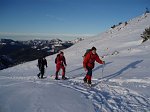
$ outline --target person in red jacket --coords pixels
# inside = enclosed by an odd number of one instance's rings
[[[58,78],[58,74],[61,68],[62,70],[62,79],[66,79],[65,74],[65,66],[67,66],[65,56],[64,58],[64,53],[61,51],[57,56],[55,59],[56,69],[56,74],[54,75],[56,75],[55,79],[58,80],[60,80]]]
[[[85,70],[86,72],[87,70],[87,73],[83,80],[84,80],[85,83],[91,84],[92,73],[92,69],[93,69],[95,65],[95,61],[99,63],[100,64],[104,64],[105,62],[101,60],[96,52],[96,48],[95,47],[91,47],[93,48],[88,52],[84,58],[83,65],[83,66]]]

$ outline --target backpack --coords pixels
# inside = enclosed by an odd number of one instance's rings
[[[92,49],[87,49],[83,57],[85,57],[91,50]]]

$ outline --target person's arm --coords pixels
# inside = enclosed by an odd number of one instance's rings
[[[38,59],[38,63],[37,65],[39,68],[40,64],[40,59]]]
[[[45,64],[47,68],[47,60],[45,58]]]
[[[67,66],[65,57],[63,55],[63,59],[65,66]]]
[[[97,62],[100,64],[104,64],[104,61],[101,60],[97,54],[95,61],[96,59],[96,63]]]

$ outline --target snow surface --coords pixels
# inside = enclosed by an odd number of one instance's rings
[[[86,39],[65,50],[64,51],[66,58],[67,62],[66,75],[71,78],[68,80],[61,80],[57,81],[53,80],[55,72],[55,66],[54,62],[56,55],[50,56],[46,58],[48,62],[48,67],[45,74],[48,77],[45,79],[37,79],[36,74],[38,75],[37,60],[29,62],[10,68],[0,71],[0,112],[150,112],[150,65],[149,67],[150,59],[150,41],[141,44],[142,40],[140,37],[145,28],[150,27],[150,14],[144,14],[131,20],[130,20],[126,26],[124,23],[120,25],[113,29],[111,29],[96,36],[95,37]],[[85,53],[86,49],[90,48],[93,46],[97,47],[97,52],[102,58],[106,62],[105,66],[97,64],[96,65],[93,71],[93,77],[92,82],[95,86],[91,88],[83,84],[82,85],[82,80],[85,75],[85,73],[82,67],[82,55]]]

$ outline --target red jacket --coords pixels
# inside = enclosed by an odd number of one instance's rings
[[[97,54],[93,54],[91,50],[85,57],[83,63],[83,67],[86,68],[87,66],[91,68],[92,69],[93,69],[95,65],[95,61],[101,64],[103,64],[103,62],[99,57]]]
[[[58,54],[55,60],[56,65],[59,66],[64,66],[65,65],[66,67],[66,60],[64,56],[60,56],[60,54]]]

